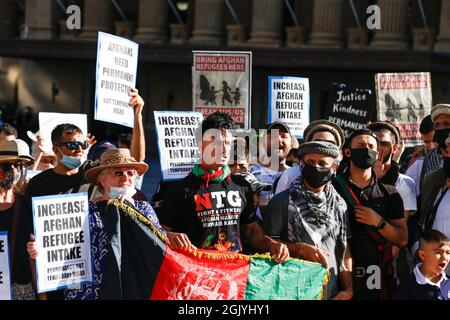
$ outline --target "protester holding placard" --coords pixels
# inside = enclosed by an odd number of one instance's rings
[[[19,233],[24,247],[33,232],[31,202],[31,198],[41,196],[84,192],[88,192],[89,196],[95,195],[94,192],[95,186],[90,184],[84,177],[85,172],[92,167],[92,162],[87,160],[87,150],[91,146],[91,142],[84,135],[80,128],[72,124],[61,124],[52,131],[51,138],[54,152],[58,158],[58,162],[55,168],[45,171],[31,179],[28,186],[25,194],[22,212],[25,222]],[[131,98],[129,103],[135,110],[136,114],[141,114],[144,103],[137,90],[133,90],[128,94]],[[141,117],[135,117],[137,137],[134,142],[139,145],[143,143],[142,137],[144,133],[138,133],[143,130]],[[47,299],[63,299],[62,290],[47,293]],[[142,148],[138,146],[135,152],[142,157]]]
[[[4,140],[0,142],[0,231],[7,231],[9,237],[10,263],[12,275],[13,289],[13,295],[15,300],[35,299],[34,293],[29,279],[24,271],[28,264],[24,251],[19,249],[16,240],[18,227],[22,222],[20,218],[20,209],[22,201],[21,193],[25,180],[25,166],[33,164],[34,160],[30,155],[28,145],[22,140],[17,139],[15,140]]]
[[[269,251],[274,257],[276,262],[285,262],[289,255],[286,246],[267,237],[264,233],[256,220],[252,189],[250,184],[241,176],[231,174],[228,164],[232,140],[231,130],[234,126],[234,121],[227,113],[215,112],[204,120],[198,130],[198,141],[201,154],[201,163],[196,164],[190,174],[185,178],[177,183],[167,192],[162,209],[158,215],[162,225],[168,232],[168,237],[172,246],[176,249],[187,250],[194,250],[198,248],[217,250],[224,250],[224,252],[239,252],[243,250],[242,237],[246,238],[251,246],[262,251]]]
[[[147,246],[153,242],[148,236],[146,229],[165,234],[154,211],[147,201],[137,201],[132,198],[136,191],[134,187],[134,181],[137,176],[145,173],[148,168],[147,164],[136,161],[130,154],[129,149],[110,149],[103,153],[98,164],[87,170],[84,176],[86,180],[99,188],[103,196],[94,203],[90,203],[89,212],[92,255],[94,270],[94,281],[88,284],[84,284],[77,288],[69,288],[64,291],[64,299],[69,300],[88,300],[149,299],[151,289],[148,283],[152,277],[149,260],[153,259]],[[30,242],[27,247],[31,258],[35,259],[40,252],[34,242]]]

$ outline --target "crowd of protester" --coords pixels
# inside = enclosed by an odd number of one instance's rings
[[[142,118],[144,103],[137,90],[131,90],[130,105],[135,109],[135,126],[131,135],[121,135],[117,144],[96,141],[93,135],[86,135],[75,125],[68,123],[57,126],[51,134],[52,152],[44,151],[42,137],[37,136],[31,148],[22,140],[17,139],[17,132],[11,125],[3,124],[0,129],[0,230],[9,233],[11,267],[14,299],[68,300],[89,299],[146,299],[143,281],[133,270],[134,266],[149,261],[148,253],[139,251],[139,237],[135,236],[133,226],[138,221],[122,217],[122,210],[136,212],[152,223],[153,231],[166,237],[172,250],[191,251],[202,249],[250,254],[269,252],[277,264],[292,257],[320,263],[329,269],[330,276],[325,292],[325,299],[346,300],[427,299],[450,300],[449,262],[450,253],[450,104],[438,104],[420,124],[420,134],[424,142],[408,157],[406,167],[400,165],[404,145],[398,127],[389,121],[370,122],[366,128],[353,131],[347,138],[337,124],[324,120],[314,121],[305,129],[302,142],[292,135],[289,126],[282,122],[270,123],[258,141],[256,154],[250,153],[252,140],[233,136],[235,125],[230,115],[218,112],[207,117],[199,127],[197,137],[200,159],[184,179],[174,182],[161,182],[153,196],[139,190],[148,167],[145,163],[145,140]],[[76,288],[69,288],[41,294],[36,293],[36,258],[40,255],[33,233],[32,197],[77,193],[87,191],[90,201],[89,214],[94,281]],[[226,226],[206,222],[202,217],[214,215],[228,215]],[[122,204],[113,209],[107,204],[115,198]],[[27,170],[43,171],[27,180]],[[121,233],[114,229],[121,220]]]

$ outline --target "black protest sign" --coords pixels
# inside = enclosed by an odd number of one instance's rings
[[[327,120],[336,123],[343,129],[345,137],[348,137],[353,131],[364,128],[373,118],[376,112],[375,102],[372,90],[368,89],[353,88],[342,85],[334,85],[330,93],[327,105],[322,116]]]

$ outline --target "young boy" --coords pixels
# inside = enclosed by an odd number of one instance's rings
[[[428,230],[421,237],[418,251],[418,255],[423,262],[418,264],[405,282],[400,285],[393,299],[402,300],[450,300],[450,279],[447,278],[445,271],[450,259],[450,241],[448,237],[439,231],[435,230]]]

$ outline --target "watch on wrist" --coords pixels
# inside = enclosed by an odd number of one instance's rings
[[[382,218],[377,227],[377,230],[381,230],[385,227],[386,223],[385,219],[383,218]]]

